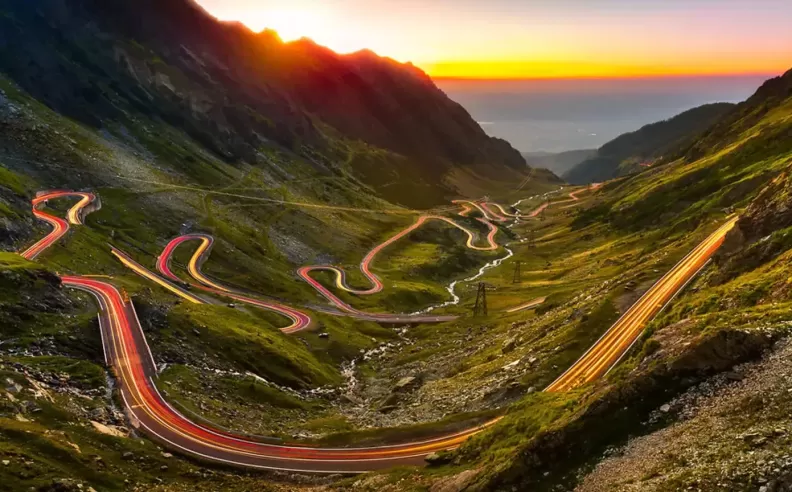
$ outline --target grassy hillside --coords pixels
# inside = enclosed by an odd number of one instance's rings
[[[29,46],[22,57],[0,51],[0,246],[0,371],[4,386],[0,411],[0,482],[12,489],[67,490],[287,490],[325,486],[332,490],[565,490],[597,479],[602,456],[636,436],[656,436],[674,423],[678,399],[700,384],[705,395],[712,376],[735,381],[734,365],[757,359],[788,333],[792,168],[792,73],[768,82],[751,98],[722,116],[693,141],[679,141],[701,118],[689,114],[624,138],[614,154],[664,156],[644,172],[616,179],[597,189],[564,186],[550,171],[527,168],[504,143],[487,138],[463,110],[443,96],[418,70],[364,53],[340,57],[308,42],[283,44],[271,33],[254,34],[238,26],[217,23],[182,0],[118,2],[47,0],[36,6],[18,0],[0,14],[0,38]],[[457,431],[502,415],[502,421],[455,450],[431,458],[432,465],[350,478],[260,474],[213,467],[178,457],[129,429],[103,355],[93,298],[61,287],[57,273],[102,275],[129,294],[137,309],[159,371],[155,384],[184,415],[223,429],[315,445],[387,444]],[[497,232],[498,251],[482,252],[463,248],[465,234],[434,222],[385,249],[372,265],[385,290],[372,296],[338,293],[354,307],[373,312],[413,312],[452,299],[446,288],[454,280],[458,303],[432,311],[460,318],[439,324],[392,327],[337,314],[295,271],[303,265],[328,264],[345,268],[351,286],[367,287],[358,262],[374,246],[413,223],[426,207],[484,235],[479,212],[460,218],[448,198],[487,196],[522,217]],[[648,288],[734,212],[743,216],[719,255],[651,324],[619,366],[601,380],[561,395],[540,391],[583,354]],[[207,305],[190,305],[129,271],[110,254],[109,244],[122,249],[150,269],[169,239],[188,232],[210,233],[217,239],[203,272],[222,284],[307,311],[317,322],[311,330],[285,335],[283,317],[217,297]],[[29,200],[38,189],[69,188],[96,191],[103,206],[32,263],[14,254],[50,230],[32,217]],[[737,438],[747,446],[779,461],[785,443],[774,430],[781,411],[765,412],[754,393],[739,409],[736,425],[748,435],[756,421],[758,436]],[[715,471],[675,455],[659,467],[667,491],[718,482]],[[728,479],[733,489],[750,489],[775,472],[753,460],[751,471]],[[182,245],[175,254],[173,270],[184,277],[193,245]],[[480,284],[486,289],[487,312],[474,314]],[[73,202],[58,199],[45,207],[61,216]],[[695,427],[702,444],[713,438],[703,425]],[[663,480],[649,471],[634,482]],[[336,291],[329,274],[315,277]]]
[[[584,184],[603,181],[646,169],[671,152],[694,141],[697,136],[734,108],[734,104],[718,103],[704,105],[684,112],[667,120],[647,125],[636,131],[622,135],[600,147],[594,156],[589,157],[567,170],[563,175],[564,179],[573,184]]]
[[[585,490],[676,490],[692,488],[753,490],[765,485],[779,488],[790,481],[784,463],[788,436],[783,419],[790,319],[789,259],[791,144],[787,137],[792,116],[792,77],[792,72],[769,82],[698,140],[649,171],[612,182],[570,209],[550,207],[544,220],[514,227],[526,238],[530,230],[535,240],[515,248],[515,256],[483,277],[491,287],[490,305],[502,309],[542,296],[548,299],[532,312],[491,315],[457,336],[465,342],[457,344],[449,331],[440,338],[422,329],[421,348],[407,357],[385,358],[384,365],[434,360],[433,368],[449,366],[440,382],[434,377],[415,399],[423,403],[430,392],[456,403],[446,388],[465,388],[471,396],[511,403],[503,420],[490,431],[475,437],[454,453],[438,457],[426,472],[398,473],[402,491],[445,486],[468,490],[570,490],[580,485]],[[602,380],[565,394],[545,394],[538,391],[567,367],[652,283],[733,211],[742,216],[714,261],[656,318],[618,367]],[[521,261],[523,282],[513,283],[515,262]],[[374,479],[367,490],[376,490]]]
[[[740,211],[742,216],[715,263],[657,318],[620,368],[603,380],[564,397],[525,399],[525,411],[513,410],[503,428],[464,447],[463,454],[485,460],[500,472],[485,472],[474,481],[481,490],[512,486],[541,490],[574,486],[598,463],[605,449],[623,444],[630,436],[651,435],[652,442],[670,456],[675,455],[674,440],[661,429],[683,415],[687,400],[681,400],[677,411],[657,410],[668,401],[674,409],[674,397],[690,388],[690,399],[709,394],[705,383],[697,389],[695,385],[746,360],[757,359],[777,339],[788,334],[788,252],[788,186],[792,145],[786,137],[792,117],[792,73],[771,81],[714,126],[718,144],[705,149],[706,142],[713,142],[713,129],[688,147],[693,151],[636,176],[620,179],[604,187],[591,207],[578,213],[569,224],[574,231],[603,226],[620,236],[631,231],[638,237],[650,238],[652,251],[664,249],[658,239],[717,224],[731,211]],[[713,468],[736,461],[721,454],[709,454],[707,466],[700,462],[682,474],[685,462],[666,462],[661,475],[650,474],[636,479],[650,490],[674,490],[714,479]],[[598,487],[631,489],[603,464],[587,482],[593,491]],[[766,426],[772,417],[756,408],[743,407],[739,425],[746,429],[747,421]],[[733,489],[751,488],[753,474],[744,470],[727,478]],[[636,460],[651,460],[647,449],[634,446],[629,462],[622,460],[624,466],[638,467]],[[698,444],[717,438],[704,428],[697,430]],[[688,440],[686,453],[704,452],[700,446]],[[730,377],[717,383],[725,392],[729,382],[739,381],[741,376]],[[766,470],[764,477],[783,477],[783,473]],[[762,470],[761,462],[751,461],[752,470]]]
[[[100,86],[111,103],[101,98],[70,110],[59,89],[45,86],[46,80],[21,80],[19,71],[0,78],[0,245],[6,252],[0,263],[0,324],[4,330],[0,358],[10,395],[0,414],[1,425],[2,482],[17,487],[93,487],[98,490],[163,487],[241,490],[279,487],[261,477],[214,470],[175,458],[142,437],[129,437],[103,358],[93,298],[60,288],[55,272],[109,276],[132,297],[161,373],[157,383],[175,405],[198,420],[239,431],[293,440],[353,442],[361,429],[368,440],[397,440],[407,434],[430,435],[482,418],[478,414],[451,419],[434,413],[401,420],[358,419],[354,405],[339,405],[351,379],[346,367],[376,347],[401,343],[399,331],[370,322],[323,313],[328,303],[294,273],[303,264],[344,264],[353,283],[365,285],[357,265],[369,249],[414,222],[421,212],[394,202],[425,206],[463,195],[524,196],[556,189],[555,178],[540,171],[527,176],[522,161],[516,171],[494,159],[483,168],[474,158],[465,164],[447,160],[441,184],[413,171],[425,154],[404,155],[360,140],[316,119],[320,140],[289,147],[276,134],[290,124],[278,120],[249,156],[232,123],[233,111],[218,119],[209,141],[188,121],[194,114],[175,119],[164,111],[177,111],[156,98],[138,106],[124,100],[122,79],[102,79],[88,58],[101,55],[97,49],[81,57],[59,51],[55,56],[71,75]],[[387,287],[379,296],[348,298],[355,307],[383,312],[412,312],[450,298],[444,286],[453,279],[468,276],[494,256],[460,249],[463,232],[433,225],[390,247],[373,265]],[[277,330],[286,323],[281,316],[247,307],[229,308],[221,298],[207,306],[187,307],[165,290],[129,272],[110,253],[109,244],[121,248],[150,269],[169,239],[189,231],[214,234],[216,243],[203,271],[221,283],[309,311],[316,322],[314,329],[289,336]],[[97,193],[103,206],[31,264],[14,254],[50,231],[48,225],[33,219],[29,201],[38,190],[55,188],[89,190]],[[184,276],[190,245],[178,249],[173,269]],[[48,202],[47,211],[61,216],[74,203],[67,199]],[[395,383],[393,374],[383,374],[377,392]],[[368,415],[377,415],[378,399],[367,402]],[[486,143],[478,142],[477,151],[486,152]],[[435,212],[453,215],[454,207]],[[88,87],[76,99],[90,95]]]

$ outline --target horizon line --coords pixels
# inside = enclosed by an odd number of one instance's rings
[[[574,75],[510,77],[496,76],[492,77],[480,76],[454,76],[440,75],[436,76],[426,73],[434,81],[484,82],[529,82],[552,81],[563,81],[630,80],[686,79],[742,78],[759,77],[773,78],[782,76],[785,72],[781,72],[763,72],[709,73],[705,74],[689,73],[655,74],[633,75],[590,75],[574,76]]]

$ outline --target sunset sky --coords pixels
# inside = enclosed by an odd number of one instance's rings
[[[411,61],[435,77],[494,78],[608,77],[695,74],[778,74],[792,66],[792,1],[788,0],[286,0],[197,0],[211,13],[222,20],[240,20],[256,31],[268,27],[277,30],[285,41],[306,36],[341,53],[367,48],[400,61]]]

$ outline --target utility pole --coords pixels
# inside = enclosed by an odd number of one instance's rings
[[[535,231],[532,227],[528,232],[529,233],[528,240],[528,244],[529,248],[533,248],[535,245]]]
[[[475,304],[473,310],[473,315],[476,316],[480,315],[487,316],[488,312],[487,308],[486,291],[486,286],[483,282],[479,282],[478,286],[476,299]]]
[[[513,283],[521,283],[521,262],[522,261],[518,260],[515,262],[515,266],[513,278]]]

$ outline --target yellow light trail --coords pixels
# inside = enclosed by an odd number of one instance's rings
[[[608,372],[624,355],[638,338],[647,324],[696,274],[709,260],[722,243],[726,235],[734,226],[739,217],[734,217],[720,227],[695,248],[649,290],[573,365],[544,390],[549,392],[568,390],[596,379]]]
[[[111,252],[124,265],[139,275],[160,285],[183,299],[195,304],[205,304],[205,302],[196,296],[195,296],[152,273],[130,258],[124,253],[112,246]]]

